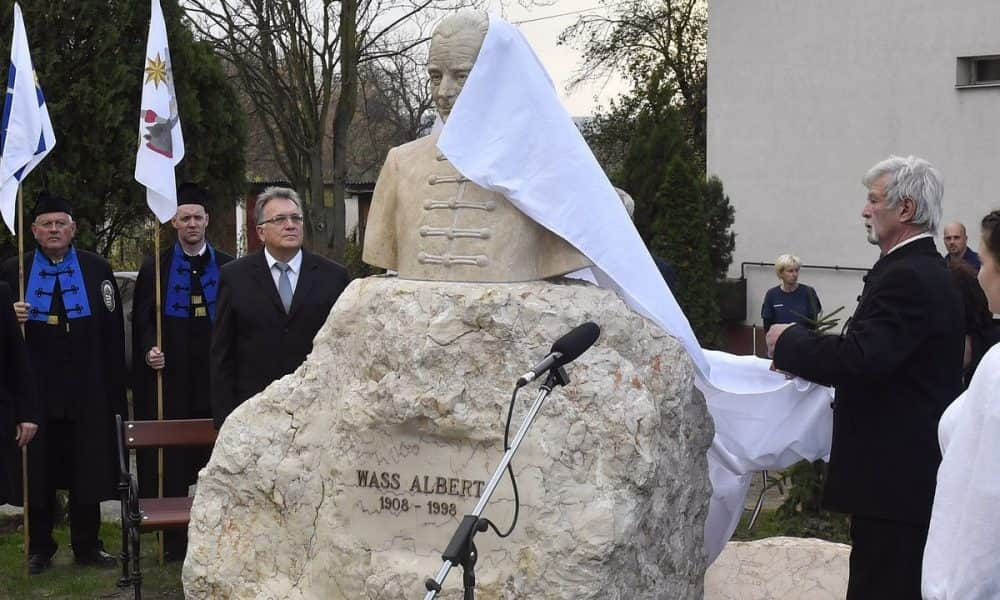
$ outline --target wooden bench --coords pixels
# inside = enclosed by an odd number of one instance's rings
[[[127,421],[117,414],[116,421],[120,475],[118,488],[121,498],[122,542],[122,576],[118,583],[119,587],[133,586],[135,600],[141,600],[140,534],[155,531],[184,529],[188,526],[193,497],[140,498],[137,478],[130,470],[129,451],[134,449],[157,448],[213,446],[217,435],[212,419],[200,419],[149,421]]]

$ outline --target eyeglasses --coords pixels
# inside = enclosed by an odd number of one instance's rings
[[[303,223],[304,219],[303,215],[297,214],[288,214],[284,215],[276,215],[270,219],[259,221],[257,225],[263,225],[271,223],[279,225],[283,225],[288,222],[296,225],[300,225]]]
[[[45,229],[49,229],[54,228],[58,230],[62,230],[66,228],[73,223],[72,221],[58,220],[49,220],[41,222],[34,222],[39,227]]]

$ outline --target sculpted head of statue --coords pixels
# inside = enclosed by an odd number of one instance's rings
[[[573,246],[519,210],[501,191],[486,189],[461,173],[438,146],[445,128],[389,150],[376,185],[366,227],[363,259],[369,264],[395,271],[400,278],[417,280],[494,283],[528,281],[563,275],[590,265],[589,261]],[[468,115],[475,116],[497,98],[491,93],[502,54],[498,53],[487,62],[480,52],[495,40],[487,37],[491,19],[483,12],[463,11],[447,17],[438,24],[432,36],[427,66],[433,100],[441,120],[449,119],[477,61],[481,61],[476,81],[465,91]],[[463,116],[457,113],[448,125],[453,136],[460,136]],[[514,139],[500,141],[508,151]],[[500,145],[482,151],[498,152]]]
[[[442,121],[446,121],[479,53],[489,27],[489,18],[486,13],[473,11],[461,11],[442,20],[433,33],[428,56],[427,72],[430,78],[432,97]]]

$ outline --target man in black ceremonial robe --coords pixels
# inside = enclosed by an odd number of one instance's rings
[[[98,255],[75,248],[71,243],[76,232],[72,207],[67,200],[42,192],[37,199],[31,227],[38,249],[24,254],[25,302],[12,303],[19,322],[24,325],[28,362],[42,411],[41,423],[29,450],[30,533],[29,572],[37,574],[49,567],[57,546],[52,534],[57,489],[68,489],[71,542],[76,564],[106,566],[115,564],[115,558],[104,552],[98,533],[100,521],[99,502],[117,498],[117,454],[113,415],[126,413],[124,335],[120,296],[110,264]],[[18,289],[19,270],[16,257],[5,261],[0,269],[0,278],[13,289]]]
[[[8,284],[0,281],[0,504],[6,504],[14,495],[14,490],[22,486],[21,479],[15,476],[20,460],[20,448],[26,446],[35,435],[40,417],[33,385],[28,368],[22,335],[13,308],[14,297]]]
[[[156,345],[155,265],[152,257],[146,257],[138,275],[133,305],[134,403],[136,419],[156,419],[158,415],[156,392],[156,370],[163,372],[163,419],[211,418],[209,375],[209,351],[218,290],[219,268],[234,258],[214,248],[206,239],[206,230],[209,223],[209,199],[206,192],[194,184],[185,182],[178,190],[178,208],[171,222],[177,233],[177,242],[161,254],[161,293],[162,347]],[[186,496],[190,485],[196,482],[198,471],[209,461],[210,448],[178,448],[164,451],[164,496]],[[141,494],[145,496],[157,496],[157,463],[155,450],[140,451],[139,460]],[[165,553],[168,560],[183,560],[186,548],[186,531],[165,532]]]

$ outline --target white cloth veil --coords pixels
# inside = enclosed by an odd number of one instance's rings
[[[695,365],[699,389],[704,393],[717,430],[709,456],[709,470],[714,490],[706,530],[706,551],[711,562],[717,556],[737,525],[752,472],[757,470],[783,468],[803,458],[813,460],[828,455],[833,416],[829,408],[832,391],[801,380],[789,380],[768,370],[768,361],[703,350],[607,178],[561,102],[548,74],[520,32],[502,19],[491,14],[489,29],[478,57],[439,137],[438,148],[464,176],[485,188],[504,194],[523,213],[569,242],[593,262],[592,278],[602,287],[615,290],[635,310],[679,340]]]

